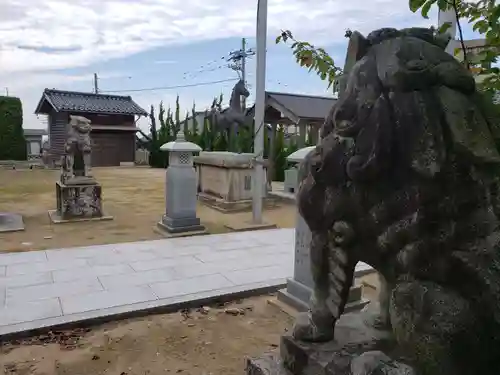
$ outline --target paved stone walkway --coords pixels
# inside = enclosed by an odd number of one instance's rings
[[[168,306],[173,307],[189,301],[208,300],[215,297],[284,286],[287,278],[293,276],[294,250],[294,229],[277,229],[140,242],[4,254],[0,254],[0,307],[0,335],[8,334],[85,320],[99,318]]]

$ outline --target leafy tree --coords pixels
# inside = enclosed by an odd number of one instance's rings
[[[192,105],[191,113],[193,124],[193,134],[196,138],[198,135],[199,125],[197,119],[197,115],[195,102],[193,102],[193,107]]]
[[[16,97],[0,96],[0,160],[27,160],[27,146],[22,125],[23,125],[23,119],[22,104],[20,99]]]
[[[488,45],[493,47],[478,55],[476,61],[481,70],[481,74],[486,77],[482,82],[480,88],[486,91],[500,92],[500,69],[494,66],[500,53],[500,4],[494,0],[477,0],[473,1],[467,0],[409,0],[410,10],[414,12],[420,10],[423,16],[427,18],[430,11],[435,4],[441,10],[453,9],[459,19],[465,19],[472,25],[473,29],[484,36]],[[289,45],[296,60],[302,66],[307,67],[309,71],[313,71],[323,80],[327,80],[329,88],[333,86],[336,77],[342,74],[342,70],[336,66],[334,61],[324,49],[316,47],[308,42],[295,39],[291,31],[285,29],[276,39],[276,44],[284,43]],[[468,67],[471,63],[467,57],[467,52],[465,48],[462,29],[459,21],[458,27],[464,56],[464,62]],[[445,25],[439,32],[444,32],[450,25]],[[345,36],[350,37],[351,31],[347,29]]]
[[[151,167],[160,168],[165,168],[167,164],[166,154],[160,150],[162,144],[161,137],[157,129],[154,107],[155,106],[151,105],[149,116],[151,124],[150,129],[151,136],[149,154],[149,158],[148,162]],[[160,104],[160,119],[163,109],[162,103]]]
[[[309,72],[314,71],[322,80],[326,80],[328,83],[328,88],[332,88],[335,82],[335,78],[342,73],[342,69],[336,66],[332,57],[322,48],[315,47],[315,46],[308,42],[296,40],[290,30],[284,30],[276,39],[276,44],[282,43],[286,44],[290,42],[290,47],[297,62],[302,66],[308,68]]]
[[[165,143],[175,140],[177,131],[180,127],[180,118],[179,99],[177,96],[176,103],[176,110],[174,114],[169,106],[166,110],[163,102],[160,103],[157,116],[155,116],[155,107],[151,106],[149,118],[151,123],[150,127],[151,135],[150,159],[149,163],[151,167],[164,168],[168,167],[168,153],[158,150]],[[193,129],[184,129],[185,133],[186,139],[197,144],[205,151],[226,151],[228,146],[227,134],[217,132],[207,111],[200,131],[196,118],[196,107],[194,103],[190,113],[193,117]],[[284,177],[284,170],[287,166],[286,157],[292,152],[297,150],[297,146],[293,143],[287,147],[284,141],[284,127],[278,126],[275,141],[274,169],[276,178],[274,178],[282,181]],[[237,140],[239,148],[242,152],[253,152],[254,124],[248,129],[240,129]],[[270,147],[268,138],[268,134],[265,135],[265,155],[269,157],[269,151]],[[223,96],[221,95],[213,99],[216,105],[220,105],[223,100]],[[185,117],[188,118],[188,112]]]
[[[478,54],[473,58],[468,55],[464,41],[462,26],[460,21],[457,22],[457,26],[465,65],[469,68],[474,65],[481,70],[479,74],[485,77],[479,87],[486,91],[497,92],[500,90],[500,68],[493,66],[498,60],[500,53],[500,3],[495,0],[478,0],[474,1],[466,0],[409,0],[409,4],[411,11],[416,12],[420,10],[423,17],[428,18],[429,11],[436,5],[441,11],[453,10],[458,20],[465,19],[472,25],[474,31],[479,32],[485,39],[487,45],[491,47]],[[439,32],[443,32],[451,26],[446,23]]]

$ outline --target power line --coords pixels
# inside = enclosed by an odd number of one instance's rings
[[[172,86],[167,86],[147,88],[134,89],[122,90],[102,90],[99,92],[104,93],[108,93],[131,92],[153,91],[158,90],[167,90],[179,88],[183,88],[201,86],[214,84],[226,82],[235,81],[235,79],[233,78],[230,78],[226,79],[207,82],[203,82],[191,84],[187,84]]]

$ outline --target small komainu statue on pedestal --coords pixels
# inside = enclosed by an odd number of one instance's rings
[[[91,142],[90,138],[91,126],[90,120],[84,117],[71,115],[68,132],[68,137],[65,143],[62,165],[61,182],[65,184],[80,184],[83,182],[95,182],[91,174]]]
[[[500,375],[500,235],[498,215],[500,156],[497,150],[500,138],[499,118],[492,114],[490,105],[476,89],[474,78],[454,57],[445,53],[446,43],[429,29],[412,28],[403,30],[383,29],[372,32],[366,38],[356,32],[352,34],[348,52],[356,60],[348,74],[346,90],[332,109],[322,129],[321,142],[300,167],[300,182],[297,200],[300,213],[312,231],[310,251],[314,284],[314,291],[309,312],[299,316],[290,336],[283,336],[278,363],[283,363],[286,371],[278,366],[267,366],[267,374],[294,374],[367,375],[371,374],[466,375]],[[358,319],[363,313],[343,315],[357,261],[368,263],[377,270],[384,280],[385,288],[376,319]],[[259,374],[264,362],[250,361],[249,374]]]
[[[56,184],[57,210],[48,212],[53,222],[62,222],[70,220],[107,219],[112,218],[103,216],[102,207],[102,188],[92,175],[91,168],[91,140],[90,136],[91,128],[91,123],[89,119],[81,116],[70,116],[70,121],[68,127],[68,137],[65,143],[64,149],[65,153],[62,158],[62,164],[60,180]]]

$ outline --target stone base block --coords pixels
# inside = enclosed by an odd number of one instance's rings
[[[381,351],[392,357],[398,356],[390,332],[376,329],[365,324],[365,315],[359,312],[343,315],[336,325],[335,340],[325,343],[310,343],[299,341],[288,335],[282,336],[279,353],[269,353],[261,357],[248,359],[246,370],[247,375],[352,375],[351,364],[354,359],[367,352]]]
[[[252,208],[252,200],[243,200],[231,202],[225,200],[219,197],[213,196],[203,192],[198,192],[198,198],[199,202],[205,205],[222,213],[232,213],[250,211]],[[263,200],[263,208],[270,209],[278,207],[279,200],[273,197],[264,197]]]
[[[25,230],[25,228],[22,216],[20,214],[12,213],[0,212],[0,233],[23,231]]]
[[[268,223],[262,222],[264,223],[257,224],[250,222],[245,222],[241,223],[237,223],[229,224],[225,225],[225,227],[232,231],[237,232],[246,231],[259,230],[272,229],[276,229],[277,225],[272,223]]]
[[[201,223],[199,218],[171,218],[165,215],[163,215],[162,219],[157,223],[156,232],[163,235],[167,237],[174,237],[187,236],[208,234],[207,229]]]
[[[57,210],[49,210],[48,213],[49,218],[51,222],[51,223],[55,224],[72,223],[77,222],[100,221],[107,221],[112,220],[115,218],[112,216],[106,215],[95,217],[83,217],[85,216],[78,217],[64,218],[60,216]]]
[[[57,208],[54,212],[49,210],[49,215],[54,223],[70,222],[75,221],[104,220],[110,220],[112,217],[104,215],[102,207],[102,187],[97,183],[70,184],[68,185],[58,181],[56,184],[56,190]]]
[[[283,289],[279,291],[277,296],[278,300],[292,307],[298,311],[303,312],[307,311],[309,307],[308,303],[310,298],[311,292],[309,288],[307,288],[308,290],[307,296],[302,299],[297,297],[296,293],[291,292],[290,287],[290,283],[295,283],[297,288],[303,287],[301,284],[297,283],[292,279],[289,279],[287,283],[287,289]],[[348,303],[345,308],[345,313],[362,310],[370,301],[362,298],[362,285],[353,286],[350,291]]]
[[[269,194],[272,197],[285,202],[295,204],[296,202],[296,194],[283,191],[284,190],[281,190],[277,191],[270,191]]]

